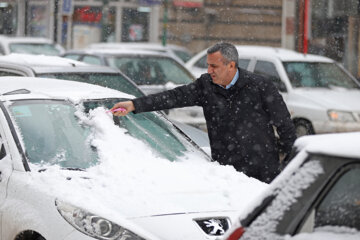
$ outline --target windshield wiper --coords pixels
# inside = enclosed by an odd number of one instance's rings
[[[77,171],[85,171],[85,169],[77,167],[63,167],[60,169],[64,170]]]

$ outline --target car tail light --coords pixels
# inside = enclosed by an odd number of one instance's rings
[[[240,239],[243,234],[244,234],[245,230],[243,227],[238,227],[240,228],[235,229],[231,234],[226,240],[236,240]]]

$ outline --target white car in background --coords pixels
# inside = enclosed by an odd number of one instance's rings
[[[151,51],[131,49],[86,49],[82,50],[72,50],[65,53],[63,57],[96,65],[103,65],[112,67],[118,69],[134,81],[145,94],[150,94],[172,89],[178,86],[191,83],[195,80],[194,76],[178,61],[166,53]],[[197,106],[190,107],[171,109],[167,111],[169,119],[188,124],[206,131],[206,122],[204,117],[202,108]]]
[[[181,46],[172,44],[168,44],[165,46],[159,43],[155,43],[135,42],[137,43],[129,42],[124,42],[120,43],[95,43],[88,46],[88,48],[93,49],[127,49],[144,50],[148,50],[165,53],[179,60],[183,63],[187,62],[192,57],[192,53],[186,48]]]
[[[155,112],[136,114],[131,113],[124,117],[116,117],[107,111],[116,102],[132,98],[132,96],[112,89],[73,81],[26,77],[0,77],[0,213],[1,239],[12,240],[88,240],[92,239],[177,240],[191,239],[204,240],[214,239],[222,236],[243,208],[266,189],[268,185],[238,172],[231,166],[223,166],[215,162],[211,162],[209,157],[190,141],[160,114]]]
[[[360,84],[355,78],[340,65],[333,60],[325,57],[308,54],[303,54],[290,50],[277,48],[258,46],[236,46],[239,54],[239,67],[266,76],[273,81],[278,88],[286,103],[295,125],[298,136],[321,133],[360,131]],[[206,49],[192,58],[186,65],[189,70],[196,76],[207,72],[206,55]]]
[[[64,53],[65,49],[60,45],[56,43],[49,39],[40,37],[19,37],[0,35],[0,55],[6,55],[12,53],[23,53],[32,54],[51,55],[58,56]]]

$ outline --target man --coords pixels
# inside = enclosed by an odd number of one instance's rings
[[[202,106],[207,125],[211,148],[212,158],[220,163],[233,165],[237,170],[243,172],[249,176],[268,183],[279,173],[279,146],[283,148],[283,152],[289,153],[296,138],[295,129],[286,106],[280,94],[271,81],[262,76],[238,68],[238,54],[235,46],[229,43],[220,42],[208,49],[207,54],[208,73],[204,74],[193,83],[160,93],[138,98],[131,101],[121,102],[114,105],[113,109],[121,107],[127,110],[115,112],[115,116],[123,116],[132,111],[136,113],[196,105]],[[274,127],[277,131],[280,139],[278,146],[274,132]]]

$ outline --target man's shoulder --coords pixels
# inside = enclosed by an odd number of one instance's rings
[[[270,88],[273,84],[271,80],[267,77],[263,75],[256,73],[251,72],[243,69],[241,69],[240,74],[245,81],[246,81],[246,85],[251,86],[255,88],[259,88],[259,89],[263,90],[269,87],[270,85]]]

